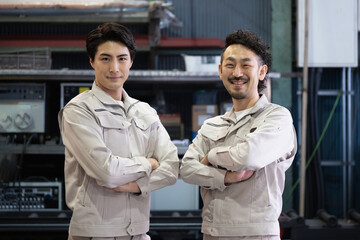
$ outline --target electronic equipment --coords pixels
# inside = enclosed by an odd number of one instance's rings
[[[170,211],[171,210],[199,210],[199,199],[200,195],[199,190],[199,186],[188,184],[184,182],[180,177],[175,184],[158,190],[151,193],[151,206],[150,210],[153,211],[162,210],[162,211],[166,210]]]
[[[5,211],[62,211],[62,182],[19,182],[14,183],[4,184],[0,186],[0,212]]]
[[[0,84],[0,133],[45,133],[45,84]]]
[[[92,83],[61,83],[61,87],[60,98],[61,96],[60,103],[60,109],[62,109],[72,98],[81,93],[87,90],[90,90],[92,86]]]

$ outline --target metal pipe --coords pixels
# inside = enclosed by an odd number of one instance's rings
[[[350,67],[348,68],[347,81],[348,79],[347,86],[347,133],[348,151],[347,149],[348,155],[347,175],[348,177],[347,182],[348,192],[348,196],[347,209],[352,208],[352,176],[353,150],[352,139],[353,133],[352,128],[353,126],[352,121],[353,117],[352,106],[352,72]],[[345,212],[344,215],[345,217]]]
[[[309,1],[305,0],[305,29],[304,34],[305,32],[304,43],[304,55],[303,78],[302,101],[302,126],[301,161],[300,187],[300,198],[299,215],[304,217],[305,213],[305,195],[306,173],[306,142],[307,120],[307,115],[308,93],[308,38],[309,32],[308,28],[309,22],[308,15],[309,5]]]
[[[300,225],[304,225],[305,224],[305,220],[304,218],[299,216],[295,211],[295,210],[292,209],[288,211],[287,214],[288,216],[298,224]]]
[[[350,209],[348,212],[348,218],[349,218],[359,223],[360,223],[360,213],[358,212],[354,209]]]
[[[337,226],[338,224],[336,216],[332,215],[331,215],[328,213],[323,209],[319,209],[316,215],[327,224],[328,227],[333,228]]]
[[[347,191],[347,187],[346,185],[347,181],[346,174],[347,166],[346,168],[347,158],[347,153],[346,155],[347,149],[347,141],[346,134],[347,136],[346,121],[346,112],[347,114],[346,105],[346,68],[342,68],[342,98],[341,96],[342,104],[342,140],[343,138],[342,144],[342,148],[343,152],[342,157],[342,164],[343,162],[342,170],[343,176],[342,174],[343,192],[343,216],[344,218],[346,214],[347,204],[347,197],[346,195]]]

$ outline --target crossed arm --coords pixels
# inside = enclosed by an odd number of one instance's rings
[[[109,188],[107,189],[113,190],[119,192],[125,192],[136,193],[140,193],[140,189],[137,183],[135,182],[130,182],[123,185],[118,186],[114,188]],[[158,161],[154,158],[147,158],[152,167],[152,171],[159,167],[160,166]]]
[[[238,172],[227,171],[224,179],[224,183],[226,184],[230,183],[234,183],[246,180],[250,178],[253,175],[254,171],[250,170],[247,170]],[[210,162],[208,160],[208,154],[204,155],[206,156],[199,162],[201,163],[208,166],[211,166]]]
[[[255,172],[251,170],[247,170],[245,171],[235,172],[227,171],[224,179],[224,183],[234,183],[246,180],[250,178],[253,174]],[[135,182],[130,182],[123,185],[115,187],[116,188],[107,188],[118,192],[121,192],[140,193],[140,189],[137,183]],[[147,158],[152,167],[152,171],[159,167],[159,163],[156,159],[152,158]],[[208,160],[208,155],[206,155],[200,162],[205,165],[210,166],[212,166],[211,165]]]

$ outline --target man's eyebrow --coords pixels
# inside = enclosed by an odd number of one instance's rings
[[[249,58],[244,58],[239,61],[241,62],[251,62],[251,59]],[[231,61],[233,62],[236,62],[236,59],[232,57],[229,57],[225,59]]]
[[[251,59],[249,58],[244,58],[239,61],[243,62],[251,62]]]
[[[231,57],[226,57],[228,58],[224,59],[230,61],[235,62],[235,58]]]
[[[110,54],[105,53],[101,53],[100,56],[104,56],[111,57],[113,56]],[[116,57],[121,57],[128,56],[128,54],[124,53],[126,54],[121,54]]]
[[[121,54],[116,57],[121,57],[128,56],[128,54],[124,53],[126,54]]]
[[[111,57],[111,55],[106,53],[101,53],[100,56],[104,56]]]

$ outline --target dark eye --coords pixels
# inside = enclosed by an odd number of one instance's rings
[[[101,61],[108,62],[109,60],[109,58],[107,57],[103,57],[102,56]]]

